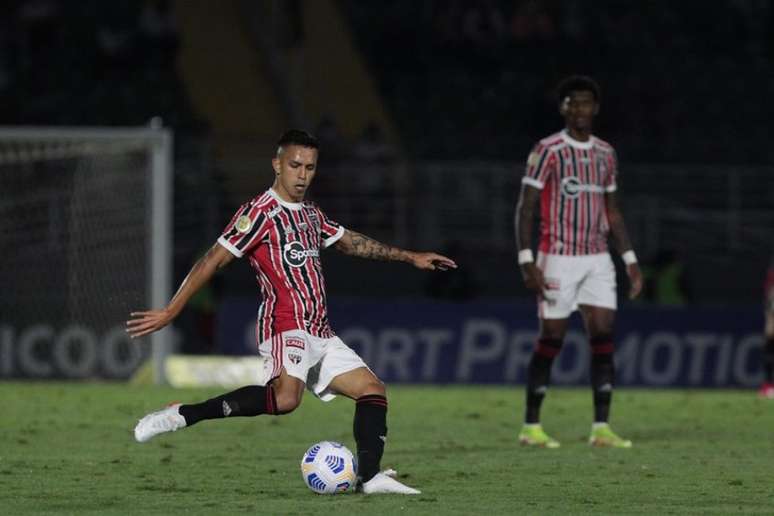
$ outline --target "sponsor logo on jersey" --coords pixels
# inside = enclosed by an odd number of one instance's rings
[[[561,191],[564,196],[573,199],[578,197],[582,192],[599,193],[603,192],[604,190],[600,185],[588,184],[581,183],[577,177],[573,176],[562,178],[561,185]]]
[[[292,347],[301,349],[305,349],[305,344],[303,340],[303,339],[296,337],[288,337],[286,338],[285,339],[285,345],[289,347]]]
[[[567,177],[562,180],[561,185],[561,190],[564,196],[571,198],[575,198],[579,196],[581,191],[580,187],[581,185],[580,181],[575,177]]]
[[[296,242],[290,242],[285,245],[283,251],[283,260],[289,265],[293,267],[302,267],[306,262],[309,257],[315,258],[319,257],[319,250],[315,249],[305,249],[303,245],[299,242],[295,241]]]
[[[235,224],[236,230],[240,233],[247,233],[251,228],[254,222],[246,215],[241,215],[237,220]]]

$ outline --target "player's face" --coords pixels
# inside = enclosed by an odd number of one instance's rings
[[[592,120],[598,111],[598,105],[592,92],[588,91],[572,91],[568,96],[563,99],[560,108],[560,112],[565,119],[567,127],[579,131],[590,131],[592,124]]]
[[[279,193],[294,202],[301,202],[316,172],[318,153],[316,149],[295,145],[290,145],[282,148],[272,163],[274,170],[277,175],[275,185]]]

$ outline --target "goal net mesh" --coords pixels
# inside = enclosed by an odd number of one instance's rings
[[[130,310],[149,306],[149,247],[151,165],[150,142],[142,139],[83,138],[60,136],[0,137],[0,264],[0,324],[4,327],[5,347],[23,347],[23,358],[47,376],[127,376],[148,353],[147,347],[134,346],[122,336],[124,323]],[[111,339],[110,360],[100,360],[102,339]],[[18,362],[21,351],[5,349],[4,357]],[[20,364],[6,364],[5,369],[18,371]],[[37,374],[22,367],[21,376]]]

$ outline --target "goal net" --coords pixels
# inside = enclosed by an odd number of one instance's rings
[[[0,128],[0,312],[0,378],[127,378],[152,353],[156,359],[169,352],[169,334],[166,330],[151,336],[151,347],[130,341],[124,330],[129,311],[163,306],[170,298],[172,185],[171,133],[161,128],[120,129],[116,128],[5,128]]]

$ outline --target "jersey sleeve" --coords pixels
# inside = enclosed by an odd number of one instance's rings
[[[224,247],[239,259],[247,252],[258,244],[267,233],[267,219],[266,215],[262,209],[257,207],[253,203],[249,202],[240,207],[236,212],[218,239],[218,243]]]
[[[604,181],[604,188],[605,192],[610,193],[617,191],[618,162],[615,151],[611,151],[606,159],[607,171]]]
[[[550,148],[542,144],[537,144],[527,158],[526,169],[525,175],[522,179],[522,183],[532,186],[539,189],[543,189],[546,181],[553,169],[555,158]]]
[[[344,235],[345,229],[343,226],[328,218],[320,208],[316,206],[316,210],[320,218],[321,243],[323,248],[329,247],[339,240]]]

